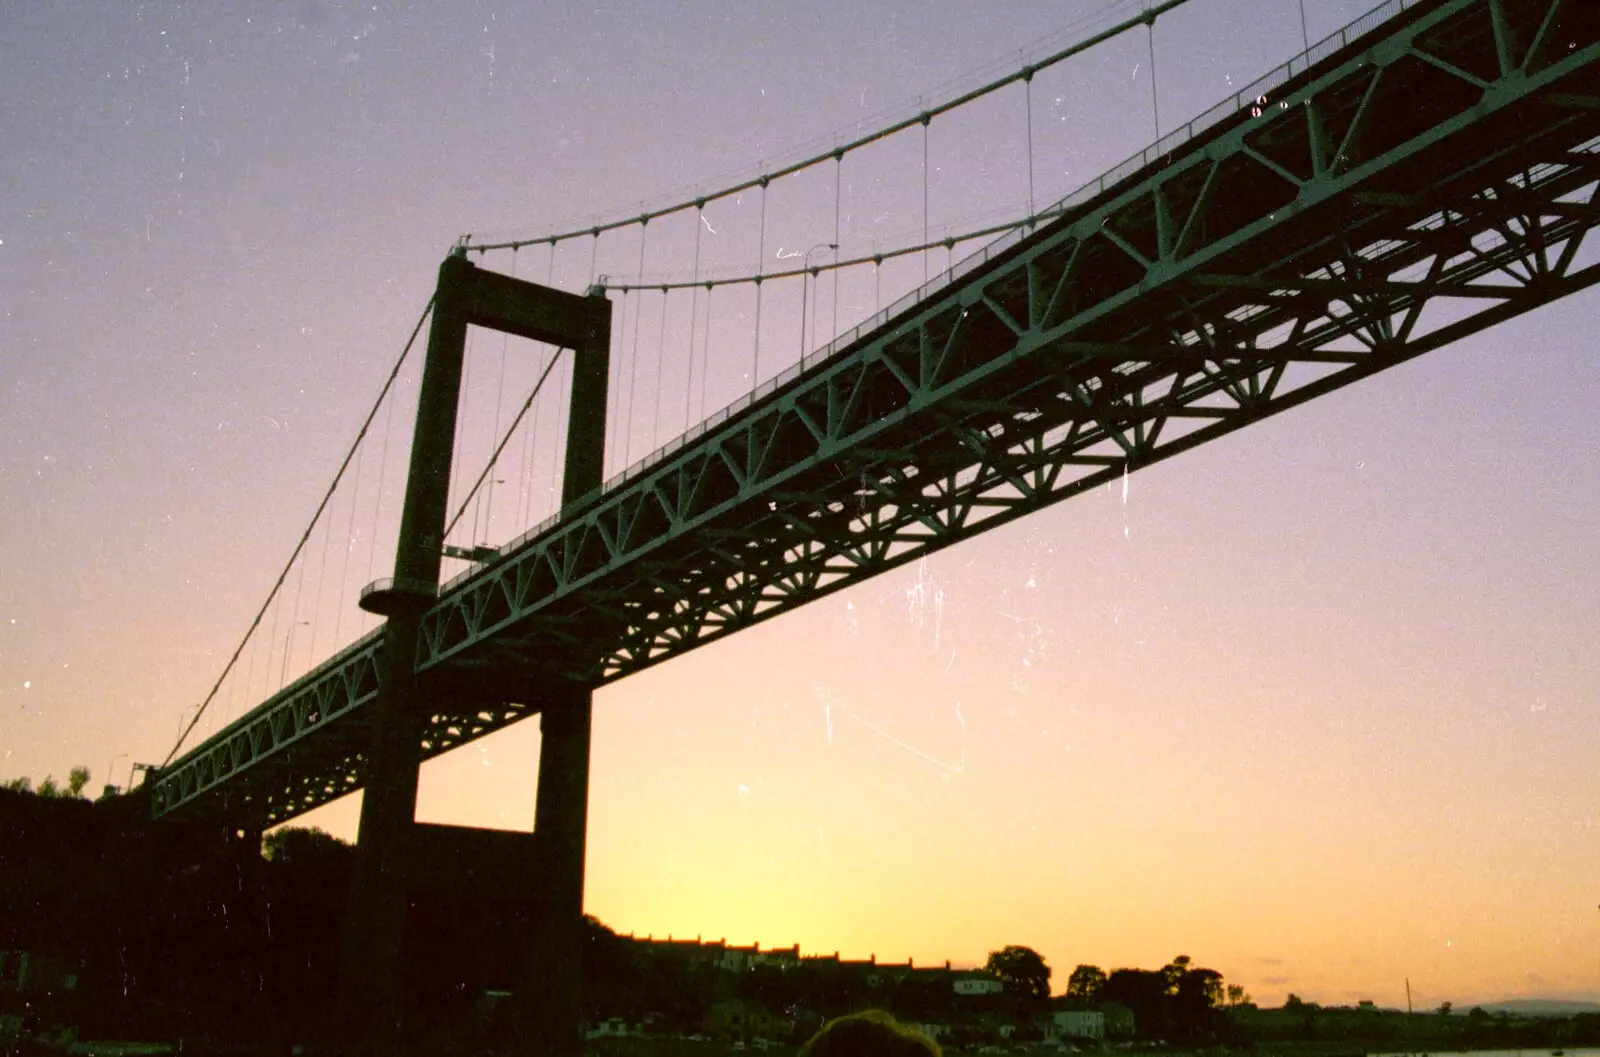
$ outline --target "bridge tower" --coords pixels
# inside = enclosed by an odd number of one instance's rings
[[[459,247],[440,266],[413,438],[394,574],[362,591],[362,607],[387,617],[358,834],[357,858],[341,968],[341,999],[351,1043],[362,1052],[405,1053],[404,964],[408,903],[421,892],[464,902],[489,895],[521,899],[535,908],[536,936],[515,1001],[516,1020],[531,1052],[562,1053],[577,1049],[581,1014],[580,958],[592,688],[577,686],[519,686],[517,700],[539,703],[542,737],[534,832],[525,834],[416,823],[415,812],[424,718],[440,706],[440,690],[419,681],[415,669],[422,615],[437,599],[467,328],[476,325],[571,350],[574,359],[562,494],[563,509],[598,489],[602,481],[611,306],[598,287],[582,297],[474,267]]]

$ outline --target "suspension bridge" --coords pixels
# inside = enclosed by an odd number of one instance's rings
[[[1577,0],[1389,0],[1205,113],[1161,134],[1149,147],[1055,203],[1034,202],[1032,84],[1054,65],[1122,33],[1148,33],[1153,65],[1159,17],[1187,0],[1169,0],[948,100],[714,191],[532,238],[464,239],[441,267],[438,291],[412,338],[431,325],[395,574],[364,589],[361,605],[388,620],[289,680],[299,605],[271,599],[252,626],[281,685],[257,699],[252,674],[225,672],[244,711],[158,771],[149,783],[155,817],[264,829],[365,787],[361,843],[407,841],[418,763],[539,713],[545,726],[537,834],[564,847],[558,904],[580,909],[590,692],[602,686],[1588,287],[1600,278],[1593,228],[1600,222],[1600,7]],[[1020,210],[936,229],[928,222],[928,136],[939,121],[1005,91],[1026,101],[1028,201]],[[463,346],[472,328],[548,348],[531,395],[495,438],[483,472],[452,485]],[[853,252],[840,225],[841,172],[850,157],[894,138],[922,148],[923,229],[898,245]],[[496,477],[538,434],[527,414],[550,378],[559,401],[544,430],[564,436],[559,499],[548,517],[507,541],[481,540]],[[701,241],[720,205],[758,205],[755,269],[706,265]],[[823,188],[815,223],[773,269],[767,206],[788,180]],[[718,412],[703,413],[713,357],[739,364],[750,390]],[[436,830],[430,848],[491,857],[535,855]],[[590,260],[581,295],[549,286],[563,247]],[[870,275],[874,310],[841,331],[841,282],[863,291]],[[625,282],[597,272],[606,240],[638,256]],[[649,274],[647,249],[677,238],[681,261],[683,274]],[[638,393],[654,403],[648,456],[632,455]],[[520,252],[549,254],[545,284],[517,276]],[[670,343],[686,367],[669,402],[661,386]],[[306,578],[310,529],[277,584]],[[881,284],[896,266],[911,288],[884,307]],[[682,408],[683,434],[657,444],[668,405]],[[471,536],[449,539],[470,511]],[[443,561],[464,570],[440,584]]]

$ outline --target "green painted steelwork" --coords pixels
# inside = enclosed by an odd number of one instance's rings
[[[447,589],[424,617],[416,670],[430,700],[457,703],[426,721],[424,756],[436,755],[540,710],[527,686],[599,686],[1449,343],[1600,281],[1583,241],[1600,221],[1600,7],[1584,0],[1442,0],[1419,3],[997,255],[971,258],[917,304],[614,487],[570,506],[560,520]],[[157,816],[246,818],[273,824],[360,787],[364,724],[382,644],[369,635],[177,762],[155,782]]]

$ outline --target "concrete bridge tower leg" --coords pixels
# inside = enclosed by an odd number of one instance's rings
[[[408,899],[405,867],[416,802],[424,705],[418,693],[415,662],[421,616],[437,595],[466,332],[472,266],[464,257],[452,255],[440,267],[422,379],[393,579],[385,600],[384,654],[366,764],[354,878],[346,922],[341,980],[342,1021],[351,1047],[368,1052],[398,1052],[403,1018],[400,966]]]
[[[437,598],[467,327],[480,325],[571,350],[574,362],[562,496],[564,510],[598,489],[602,481],[610,334],[610,304],[597,287],[582,298],[475,268],[459,251],[441,263],[422,381],[392,584],[366,592],[363,605],[388,617],[366,768],[356,862],[341,965],[341,1007],[348,1046],[359,1053],[406,1053],[402,956],[413,864],[424,844],[415,817],[423,724],[431,706],[419,688],[416,670],[422,616]],[[587,807],[591,690],[581,683],[553,693],[550,687],[529,688],[545,706],[535,836],[540,861],[534,887],[543,891],[541,926],[521,999],[524,1041],[540,1053],[565,1053],[577,1049],[581,1019],[582,899]],[[427,827],[437,840],[445,827]]]
[[[561,693],[545,693],[550,702],[541,714],[541,746],[534,830],[545,865],[544,926],[534,939],[518,996],[519,1018],[531,1053],[560,1055],[579,1052],[583,1012],[581,974],[583,939],[583,900],[593,690],[579,685]],[[609,316],[602,332],[573,349],[574,368],[562,491],[564,510],[602,486],[609,355]],[[591,297],[603,296],[598,288],[589,291]]]

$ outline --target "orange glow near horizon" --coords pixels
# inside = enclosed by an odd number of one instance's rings
[[[1011,942],[1042,951],[1061,990],[1075,965],[1158,967],[1184,953],[1273,1006],[1286,997],[1403,1006],[1408,977],[1418,1010],[1525,996],[1600,999],[1600,290],[1591,287],[596,692],[586,907],[615,930],[970,966]],[[909,117],[1144,10],[1141,0],[815,0],[809,3],[479,3],[463,9],[324,1],[296,4],[5,4],[0,22],[0,599],[0,781],[91,767],[95,783],[124,784],[134,761],[160,761],[215,684],[225,687],[186,748],[230,723],[358,635],[360,586],[391,572],[420,372],[412,360],[313,532],[305,531],[464,230],[536,238],[726,187],[796,156]],[[1377,0],[1195,0],[1032,77],[843,157],[642,225],[478,258],[485,266],[577,293],[609,274],[614,323],[608,473],[619,471],[794,363],[824,328],[854,326],[979,244],[949,236],[1025,219],[1131,157],[1370,9]],[[555,509],[559,496],[562,367],[504,448],[548,350],[472,327],[462,388],[449,546],[507,545]],[[425,765],[417,812],[423,820],[527,830],[533,821],[539,732],[527,721]],[[354,838],[359,795],[295,820]],[[654,285],[798,267],[801,276],[668,292]],[[269,613],[262,603],[301,538],[308,543]],[[1576,287],[1600,258],[1599,230],[1573,260]],[[828,247],[868,263],[811,277]],[[230,681],[217,680],[252,626]]]
[[[1183,952],[1273,1006],[1291,992],[1321,1003],[1402,1006],[1408,977],[1418,1007],[1594,990],[1600,933],[1589,886],[1593,851],[1580,825],[1528,817],[1529,802],[1559,814],[1595,784],[1576,754],[1551,752],[1544,738],[1594,737],[1528,702],[1507,703],[1520,663],[1509,653],[1473,657],[1473,635],[1449,626],[1499,618],[1460,609],[1448,593],[1415,593],[1435,572],[1378,560],[1368,571],[1340,564],[1366,540],[1305,542],[1314,513],[1266,537],[1252,527],[1252,504],[1301,478],[1291,461],[1262,458],[1256,481],[1222,483],[1238,501],[1197,507],[1211,472],[1179,461],[1133,476],[1129,504],[1109,489],[748,631],[597,693],[586,907],[619,932],[687,937],[924,964],[976,965],[1005,943],[1026,943],[1046,955],[1059,991],[1075,965],[1157,967]],[[425,767],[419,817],[519,829],[532,820],[538,731],[528,722]],[[1357,496],[1360,484],[1336,473],[1326,491]],[[1162,511],[1175,503],[1202,512],[1186,523]],[[1239,539],[1223,551],[1193,541]],[[1360,628],[1343,614],[1365,606]]]

